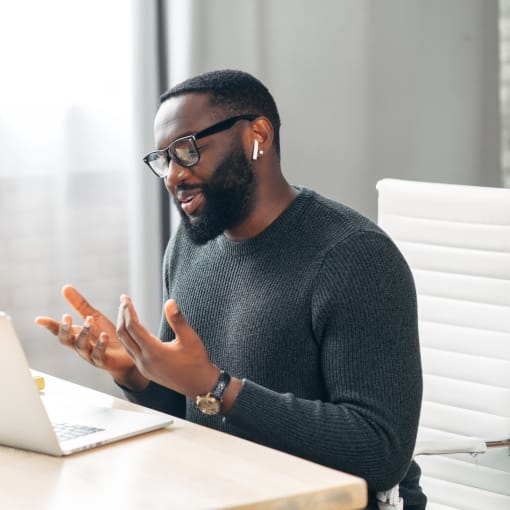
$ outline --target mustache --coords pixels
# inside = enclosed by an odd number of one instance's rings
[[[176,185],[175,192],[176,194],[183,191],[196,191],[200,190],[201,191],[206,190],[207,186],[199,184],[189,184],[183,183],[177,186]]]

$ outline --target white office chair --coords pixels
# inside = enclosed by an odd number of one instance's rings
[[[427,510],[510,510],[510,189],[454,185],[384,179],[377,184],[379,195],[378,223],[395,241],[410,265],[417,286],[420,337],[424,377],[424,396],[417,444],[415,454],[421,454],[416,460],[423,470],[422,486],[429,499]],[[388,492],[380,508],[398,508],[398,495]],[[443,455],[422,454],[456,452],[479,452],[484,454],[450,453]]]

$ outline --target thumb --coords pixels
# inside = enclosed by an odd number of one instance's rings
[[[164,308],[165,316],[168,323],[178,339],[185,342],[196,336],[195,332],[188,323],[174,299],[170,299],[165,303]]]

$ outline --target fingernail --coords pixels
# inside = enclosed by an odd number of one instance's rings
[[[91,316],[87,316],[84,323],[84,326],[88,328],[90,327],[92,322],[92,318]]]
[[[179,308],[177,304],[174,300],[170,300],[171,308],[171,314],[175,316],[179,314]]]

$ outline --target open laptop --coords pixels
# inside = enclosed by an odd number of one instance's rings
[[[172,422],[172,418],[162,413],[148,413],[131,411],[108,407],[93,407],[78,401],[65,400],[57,395],[52,395],[49,389],[42,393],[38,389],[31,372],[24,352],[9,316],[0,310],[0,445],[4,445],[57,456],[67,455],[146,432],[165,427]]]

